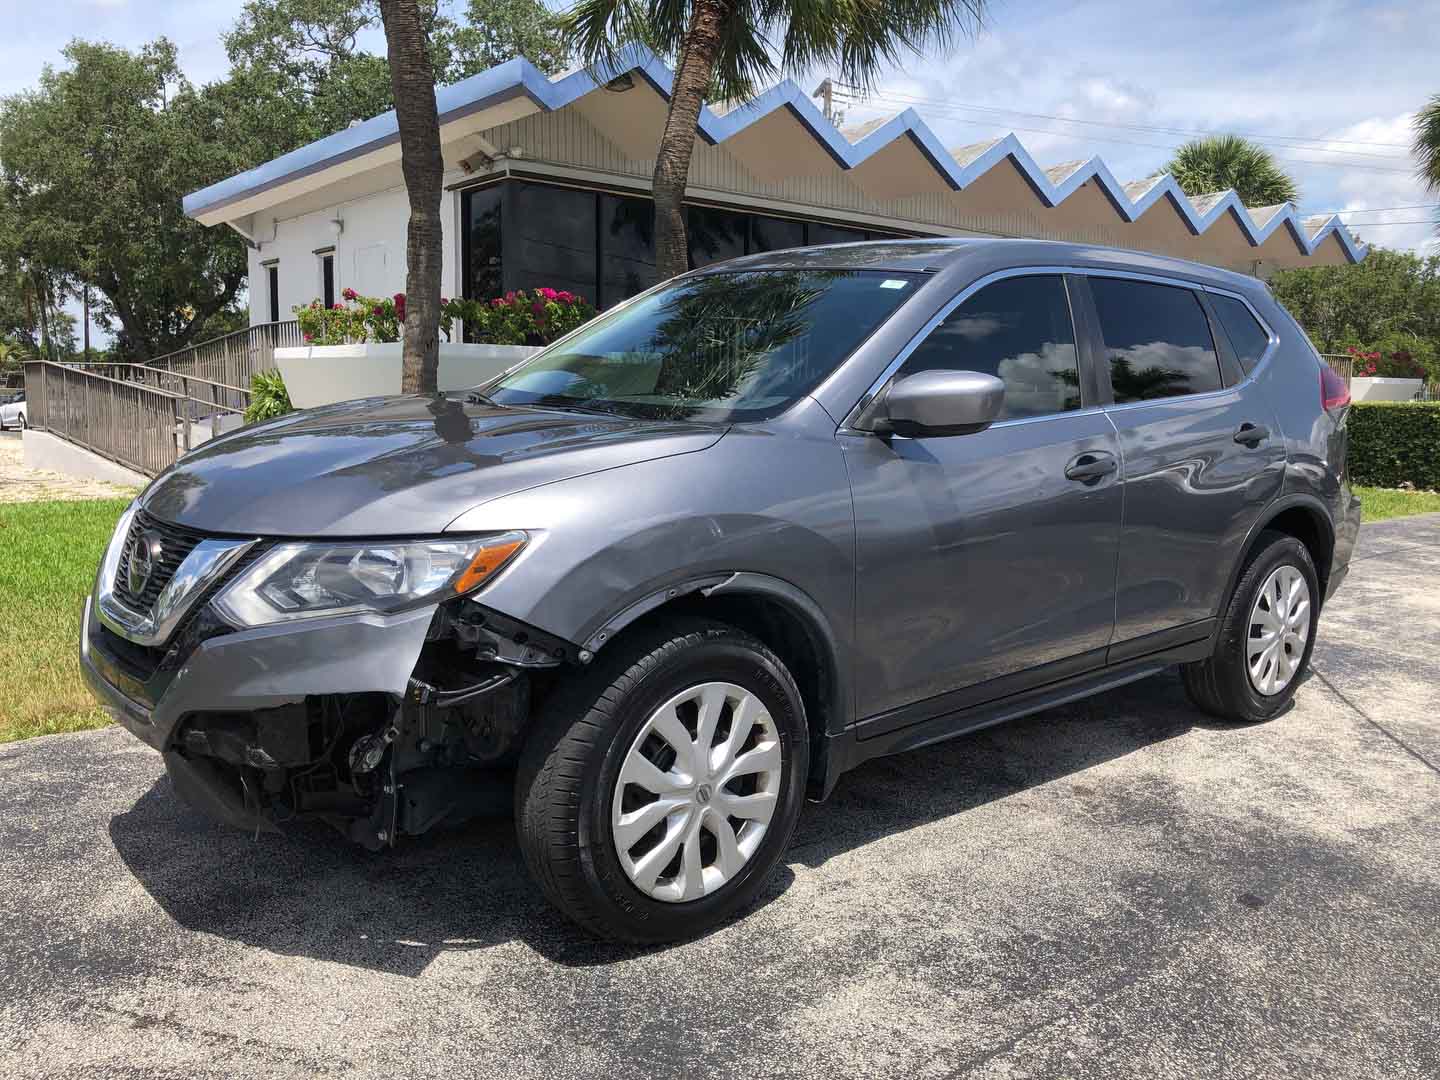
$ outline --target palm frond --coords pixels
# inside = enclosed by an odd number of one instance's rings
[[[1244,205],[1251,207],[1266,206],[1284,202],[1298,202],[1299,186],[1265,148],[1238,135],[1223,134],[1193,140],[1182,145],[1162,170],[1171,173],[1186,195],[1196,196],[1234,189]]]
[[[1436,94],[1416,115],[1414,125],[1416,134],[1412,152],[1417,157],[1419,177],[1431,192],[1440,193],[1440,94]]]

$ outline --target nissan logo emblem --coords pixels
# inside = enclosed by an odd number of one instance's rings
[[[161,537],[153,532],[147,531],[137,536],[131,552],[127,572],[127,588],[132,597],[139,598],[143,593],[162,554],[162,544]]]

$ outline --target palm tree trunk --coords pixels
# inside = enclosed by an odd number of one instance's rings
[[[404,327],[402,393],[435,393],[437,386],[439,331],[443,251],[440,206],[444,179],[433,71],[426,32],[416,0],[381,0],[380,7],[387,40],[387,50],[402,151],[402,168],[410,205],[407,239],[406,305]]]
[[[693,0],[691,19],[680,53],[663,134],[658,148],[652,185],[655,206],[656,270],[661,280],[683,273],[689,268],[683,201],[699,117],[721,47],[721,27],[730,9],[727,0]]]

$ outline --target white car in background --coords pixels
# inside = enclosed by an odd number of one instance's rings
[[[25,391],[20,391],[5,399],[0,405],[0,430],[11,428],[25,429],[27,425],[25,398]]]

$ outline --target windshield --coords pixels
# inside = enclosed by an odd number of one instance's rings
[[[602,411],[645,418],[729,421],[762,419],[778,414],[814,388],[919,287],[921,275],[871,270],[775,270],[720,272],[675,283],[598,320],[485,391],[497,404],[534,404]]]

